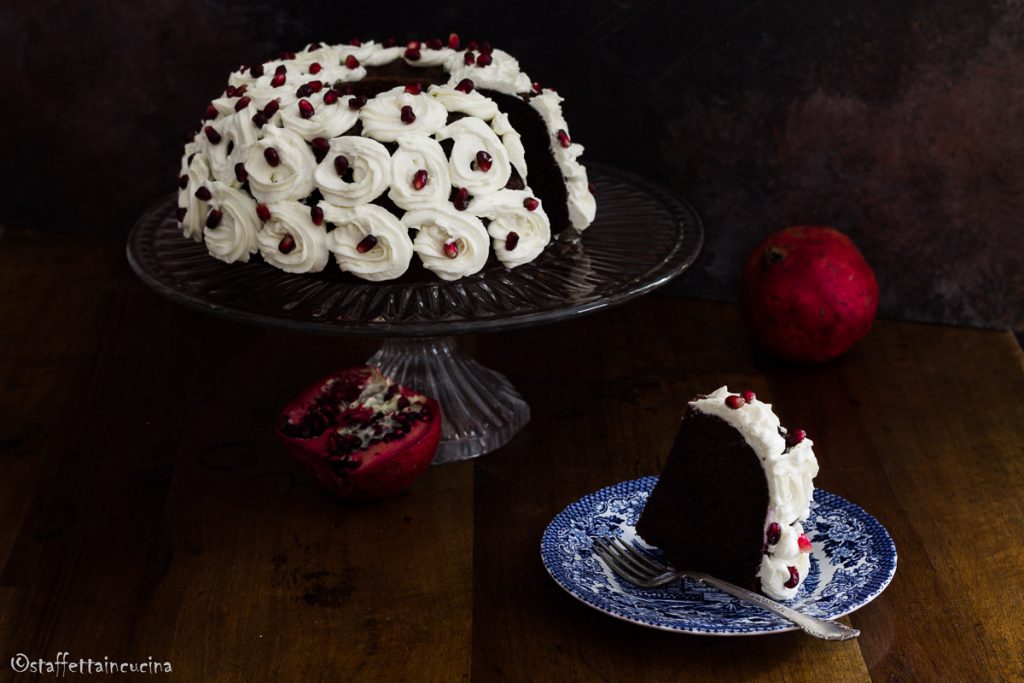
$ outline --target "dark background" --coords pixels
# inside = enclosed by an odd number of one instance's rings
[[[108,237],[125,235],[140,211],[175,188],[182,131],[192,125],[234,68],[316,40],[334,42],[363,37],[444,37],[451,31],[489,41],[515,55],[532,78],[561,91],[574,138],[588,147],[584,158],[629,168],[676,189],[701,211],[707,230],[707,247],[694,268],[671,286],[679,294],[734,299],[741,262],[763,235],[790,224],[831,224],[852,236],[876,270],[882,290],[882,316],[1024,329],[1024,15],[1017,0],[860,3],[706,0],[678,4],[655,0],[562,4],[529,1],[432,3],[157,0],[152,2],[16,2],[0,7],[0,37],[9,60],[1,72],[3,145],[1,228],[89,232]]]

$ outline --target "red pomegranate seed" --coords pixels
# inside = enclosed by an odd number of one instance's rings
[[[284,85],[286,78],[286,74],[282,72],[278,72],[273,76],[271,80],[270,85],[275,88]]]
[[[264,155],[266,162],[272,167],[277,167],[280,163],[280,158],[278,153],[275,148],[271,147],[267,147],[264,151]]]
[[[265,117],[269,120],[278,110],[280,106],[280,103],[278,99],[273,99],[266,104],[262,111]]]
[[[323,97],[323,102],[328,105],[334,105],[338,100],[339,96],[337,92],[332,89],[328,89],[325,93]]]
[[[523,205],[528,211],[532,211],[536,210],[539,205],[539,201],[532,197],[528,197],[523,200]]]
[[[564,129],[559,129],[556,134],[557,139],[561,147],[566,148],[570,146],[571,142],[570,138],[568,134]]]
[[[424,169],[420,169],[415,172],[412,182],[412,187],[417,190],[422,190],[428,182],[428,172]]]
[[[334,166],[336,171],[339,176],[343,176],[348,171],[349,167],[349,160],[344,155],[340,155],[334,158]]]
[[[312,88],[307,84],[302,84],[296,91],[295,95],[299,98],[307,97],[312,95]]]
[[[410,105],[402,106],[401,111],[400,118],[405,124],[409,124],[413,123],[416,119],[415,113]]]
[[[467,51],[468,50],[477,50],[479,45],[478,41],[474,40],[469,40],[466,46]]]
[[[515,249],[519,241],[519,234],[513,231],[508,233],[506,237],[505,246],[506,251],[511,251]]]
[[[421,57],[421,53],[419,48],[407,48],[405,52],[405,59],[412,61],[418,61]]]
[[[440,50],[443,46],[443,41],[439,38],[433,38],[426,41],[426,45],[428,49],[435,50]]]
[[[237,89],[232,85],[228,85],[225,91],[225,96],[229,98],[237,97],[238,95]]]
[[[781,528],[779,524],[774,522],[768,526],[766,533],[766,540],[769,545],[774,545],[778,543],[781,537]]]
[[[179,188],[183,190],[187,187],[189,180],[187,175],[180,175],[179,178]]]
[[[531,85],[531,93],[535,95],[540,95],[542,92],[542,88],[539,82],[533,82]]]
[[[415,40],[411,40],[406,44],[407,49],[420,49],[421,45],[420,41]]]
[[[471,51],[467,51],[464,57],[464,63],[470,66],[474,64],[476,60],[475,54]]]
[[[464,78],[455,86],[455,90],[468,94],[472,92],[475,86],[474,83],[471,79]]]
[[[729,395],[725,400],[725,404],[732,409],[737,409],[743,406],[745,403],[744,399],[738,395]]]
[[[323,160],[330,149],[329,141],[326,138],[318,137],[311,140],[310,144],[311,144],[315,158],[319,162]]]
[[[480,44],[479,49],[480,52],[486,54],[490,54],[494,51],[490,43],[485,41]]]
[[[207,218],[205,223],[207,228],[212,229],[210,230],[217,228],[221,221],[222,217],[222,212],[216,209],[213,209],[208,213]]]
[[[413,82],[406,85],[404,91],[409,94],[418,95],[422,93],[423,87],[421,83],[417,82]]]
[[[275,69],[275,74],[285,74],[287,73],[287,69],[285,65],[278,65]]]
[[[489,66],[492,62],[492,58],[490,54],[481,52],[481,53],[476,59],[476,64],[481,67]]]
[[[305,99],[301,99],[298,103],[298,107],[301,118],[307,119],[311,118],[314,114],[314,109],[312,105],[309,101]]]
[[[206,126],[204,132],[211,144],[219,144],[222,139],[221,135],[211,126]]]
[[[357,38],[352,38],[349,42],[349,46],[359,47],[363,44],[362,43],[361,39]]]
[[[322,81],[318,80],[313,80],[307,83],[307,84],[313,93],[318,93],[323,89],[324,85]]]
[[[353,55],[348,55],[345,60],[345,64],[348,69],[354,69],[358,68],[359,64],[359,60]]]
[[[477,170],[484,172],[488,172],[492,166],[493,160],[490,154],[483,150],[477,152],[475,161]]]
[[[234,170],[236,178],[240,183],[245,183],[247,179],[247,172],[245,168],[244,163],[240,162],[234,165]]]
[[[397,40],[393,37],[389,37],[382,42],[382,47],[387,48],[395,47],[397,44]]]
[[[203,119],[205,120],[218,118],[217,117],[219,113],[215,106],[211,103],[207,105],[206,110]]]
[[[261,112],[259,112],[252,117],[252,122],[255,127],[260,128],[267,124],[268,121],[266,116]]]
[[[234,107],[234,111],[238,112],[246,108],[251,102],[251,98],[247,96],[242,96],[236,103]]]
[[[357,110],[362,108],[367,102],[367,97],[364,95],[358,95],[349,100],[348,107],[349,105],[350,109]]]
[[[358,253],[365,253],[376,247],[378,240],[374,235],[371,234],[366,236],[357,244],[356,249]]]
[[[195,191],[194,196],[202,201],[209,201],[212,197],[210,190],[204,186],[201,186]]]
[[[756,395],[753,391],[744,391],[741,395],[746,403],[751,403],[756,399]]]
[[[267,205],[263,204],[257,204],[256,208],[256,212],[261,221],[267,222],[271,217],[271,213]]]
[[[448,41],[448,47],[453,50],[459,50],[461,45],[461,41],[458,35],[454,32],[449,34]]]
[[[253,78],[258,78],[264,75],[265,71],[263,64],[257,64],[250,68],[250,73]]]
[[[297,57],[294,52],[286,51],[281,53],[280,57],[284,60],[293,60]]]
[[[789,580],[782,585],[787,588],[795,588],[799,583],[800,578],[799,573],[796,567],[790,566],[786,569],[788,569],[790,576]]]
[[[318,73],[322,70],[322,66],[319,63],[315,62],[310,65],[308,69],[308,73],[314,75]]]
[[[176,216],[179,223],[183,221],[187,212],[187,208],[183,207],[176,208]]]
[[[296,245],[295,241],[292,235],[286,234],[279,243],[278,247],[280,252],[284,254],[288,254],[295,249]]]
[[[455,208],[460,211],[465,211],[468,207],[470,196],[469,192],[467,188],[459,188],[454,194],[452,201]]]
[[[803,441],[807,436],[806,432],[801,429],[798,429],[787,432],[785,439],[787,446],[792,447]]]
[[[459,253],[459,247],[455,241],[445,243],[443,249],[445,254],[448,258],[453,259],[457,257]]]
[[[812,548],[812,544],[811,543],[805,534],[800,534],[798,537],[798,545],[801,552],[811,552]]]
[[[324,219],[324,214],[322,209],[318,206],[312,206],[310,210],[311,214],[311,218],[314,225],[320,226],[323,225]]]

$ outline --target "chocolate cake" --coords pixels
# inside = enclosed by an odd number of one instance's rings
[[[781,426],[770,405],[759,401],[752,391],[734,395],[724,386],[708,396],[700,396],[690,402],[663,471],[636,525],[637,532],[646,542],[661,549],[668,560],[679,569],[703,572],[779,599],[791,599],[808,572],[811,546],[801,523],[808,517],[817,465],[811,441],[802,430],[789,431]]]

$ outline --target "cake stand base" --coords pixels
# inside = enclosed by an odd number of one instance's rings
[[[453,337],[431,337],[427,338],[389,339],[368,361],[390,378],[436,399],[443,408],[442,436],[433,464],[442,464],[470,459],[495,450],[506,443],[528,423],[530,415],[529,406],[504,376],[481,365],[463,352]]]

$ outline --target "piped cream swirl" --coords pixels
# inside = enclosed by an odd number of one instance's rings
[[[511,165],[507,150],[493,130],[480,119],[467,117],[454,122],[437,132],[438,139],[450,139],[454,141],[449,164],[452,185],[469,190],[470,194],[477,195],[498,191],[505,186],[511,176]],[[478,163],[478,152],[484,152],[491,157],[491,167],[485,171]]]
[[[255,144],[250,147],[245,164],[249,179],[250,188],[255,198],[262,203],[278,202],[304,198],[314,189],[313,172],[316,166],[316,160],[310,148],[297,132],[268,125],[264,127],[265,136]],[[270,148],[274,148],[280,161],[277,166],[273,166],[266,160],[266,151]]]
[[[193,143],[194,147],[186,147],[186,153],[182,160],[182,164],[187,180],[186,187],[179,192],[178,203],[179,209],[184,208],[185,212],[181,222],[182,234],[198,242],[202,240],[203,230],[209,203],[196,197],[196,193],[202,186],[209,190],[212,184],[210,172],[205,155],[189,150],[198,148],[198,143]],[[190,163],[187,158],[195,154]]]
[[[402,85],[379,94],[370,100],[360,111],[360,119],[363,125],[362,135],[383,142],[393,142],[402,136],[417,134],[432,135],[445,125],[447,118],[447,112],[441,104],[427,94],[414,95],[406,92]],[[409,124],[402,120],[402,109],[406,106],[410,107],[414,118]]]
[[[267,205],[272,215],[257,236],[258,247],[263,259],[275,267],[290,273],[321,272],[327,264],[330,254],[326,245],[326,233],[324,227],[315,225],[312,221],[310,208],[304,204],[294,201],[284,201]],[[294,246],[286,253],[279,247],[286,236],[291,236]]]
[[[409,135],[398,138],[398,148],[391,158],[391,187],[387,196],[402,209],[409,210],[441,207],[446,205],[451,186],[448,161],[440,144],[435,140],[425,135]],[[416,174],[421,171],[426,171],[426,184],[419,190],[416,186]]]
[[[408,212],[402,218],[403,225],[418,231],[412,246],[425,267],[444,280],[455,280],[475,273],[482,269],[488,258],[488,235],[481,221],[474,216],[452,210],[421,209]],[[447,245],[454,245],[454,249],[445,250]],[[454,256],[449,255],[449,251],[455,252]]]
[[[205,227],[203,232],[205,243],[210,254],[218,259],[229,263],[237,261],[248,262],[250,255],[257,252],[258,248],[256,242],[261,223],[256,213],[256,202],[246,193],[215,180],[211,185],[212,196],[211,207],[220,211],[222,215],[218,225],[213,228]]]
[[[330,204],[342,207],[353,207],[371,202],[384,192],[391,183],[391,156],[383,145],[370,139],[353,136],[344,136],[330,141],[330,150],[314,171],[314,183]],[[339,156],[344,156],[352,175],[352,182],[347,182],[338,174],[336,161]]]
[[[295,131],[308,141],[318,137],[330,138],[342,135],[353,127],[359,119],[358,112],[348,106],[349,97],[338,98],[333,104],[324,103],[324,96],[329,90],[325,86],[320,92],[304,98],[313,108],[313,115],[307,119],[302,116],[300,106],[301,99],[281,109],[280,114],[284,126]]]
[[[534,197],[528,191],[502,190],[497,192],[472,198],[467,211],[475,215],[490,219],[487,230],[492,239],[492,245],[496,256],[501,263],[510,269],[532,261],[543,251],[550,241],[550,221],[540,204],[532,211],[525,207],[523,202]],[[507,247],[510,233],[516,233],[515,247],[509,251]]]
[[[368,281],[380,281],[398,278],[407,271],[413,255],[413,244],[406,227],[392,214],[382,207],[370,204],[351,208],[340,208],[321,201],[326,221],[336,226],[327,236],[327,247],[334,254],[339,267],[343,270]],[[360,252],[359,247],[371,235],[375,241],[372,246]]]

